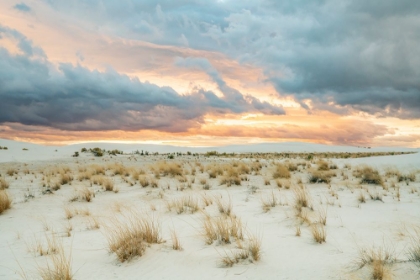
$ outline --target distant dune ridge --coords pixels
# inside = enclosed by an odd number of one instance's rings
[[[64,156],[71,156],[75,151],[79,151],[84,147],[88,149],[96,147],[107,150],[119,149],[125,153],[129,153],[137,151],[147,151],[153,153],[165,153],[180,152],[185,153],[189,151],[193,153],[205,153],[211,151],[216,151],[220,153],[257,153],[292,152],[376,152],[391,151],[418,152],[420,149],[397,147],[373,147],[373,148],[349,146],[342,146],[297,142],[265,143],[242,145],[235,145],[208,147],[186,147],[166,145],[148,144],[132,144],[105,142],[93,142],[62,146],[49,146],[3,139],[0,139],[0,146],[4,146],[8,147],[8,152],[4,151],[0,154],[0,162],[16,161],[23,160],[44,160],[61,158]]]

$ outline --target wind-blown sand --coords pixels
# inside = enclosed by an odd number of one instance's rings
[[[34,249],[39,242],[46,248],[46,236],[54,236],[61,242],[67,255],[71,252],[72,273],[75,279],[370,279],[373,267],[370,263],[360,269],[356,264],[361,250],[371,248],[385,248],[395,253],[396,260],[384,267],[391,279],[419,279],[420,267],[409,260],[408,254],[416,227],[420,227],[420,153],[402,155],[343,159],[325,159],[331,166],[336,164],[338,169],[330,170],[338,175],[329,183],[308,183],[308,176],[318,168],[318,159],[260,158],[261,171],[245,174],[240,186],[220,184],[221,176],[210,178],[206,167],[213,164],[226,166],[241,162],[250,167],[256,164],[256,158],[209,157],[186,155],[168,159],[167,155],[153,155],[145,156],[128,154],[113,156],[94,157],[91,153],[80,153],[80,157],[71,157],[74,152],[86,148],[100,147],[107,150],[118,149],[128,153],[138,150],[152,153],[183,152],[202,153],[214,150],[221,152],[340,152],[419,151],[414,149],[392,148],[358,148],[297,143],[263,144],[244,146],[189,148],[149,145],[97,143],[81,144],[61,147],[43,146],[0,139],[0,146],[7,146],[9,150],[0,150],[0,174],[10,185],[6,191],[13,199],[12,208],[0,214],[0,279],[24,279],[24,272],[28,279],[40,279],[38,274],[52,255],[42,256]],[[158,219],[163,243],[148,245],[143,255],[126,262],[120,262],[115,254],[110,252],[106,236],[114,218],[135,210]],[[215,202],[207,207],[202,199],[203,195],[226,202],[231,201],[233,216],[241,219],[244,227],[244,241],[232,239],[230,245],[216,240],[209,246],[203,236],[203,224],[205,213],[212,217],[220,216]],[[157,180],[158,188],[144,187],[131,177],[134,170],[144,170],[148,179],[153,180],[155,175],[150,168],[164,161],[181,163],[187,182],[182,182],[182,178],[161,175]],[[230,267],[224,267],[221,262],[223,257],[246,245],[253,236],[261,240],[261,260],[255,261],[250,257]],[[106,176],[113,181],[118,192],[107,191],[88,180],[79,181],[78,176],[94,164],[109,167]],[[361,164],[367,164],[379,170],[384,182],[384,187],[360,183],[360,179],[353,176],[353,171]],[[193,213],[188,211],[178,214],[174,209],[168,210],[167,204],[183,196],[197,199],[200,210]],[[298,169],[291,172],[291,179],[281,179],[288,188],[279,188],[273,177],[275,165],[280,162],[298,164]],[[327,212],[326,231],[326,243],[315,243],[311,233],[312,224],[316,224],[323,209]],[[50,186],[59,179],[58,173],[66,167],[70,170],[64,173],[73,174],[74,180],[51,193],[43,185],[50,172]],[[310,196],[310,207],[304,208],[297,218],[294,189],[305,186]],[[415,181],[398,181],[397,177],[384,174],[392,168],[399,169],[401,174],[415,173]],[[74,195],[87,188],[95,194],[91,202],[77,200]],[[177,232],[183,251],[172,249],[171,230]],[[123,165],[128,174],[113,175],[114,162]],[[263,209],[262,203],[274,195],[277,200],[276,206]],[[66,219],[64,207],[80,211],[72,219]],[[203,189],[202,178],[209,185],[208,191]],[[365,204],[358,200],[361,192],[366,200]],[[383,201],[371,199],[371,196],[380,195]],[[15,169],[18,174],[8,175],[9,169]],[[301,228],[301,236],[296,236],[296,227]],[[70,224],[72,228],[69,237],[66,228]],[[99,229],[93,227],[95,220],[99,222]],[[89,215],[81,213],[88,208]]]

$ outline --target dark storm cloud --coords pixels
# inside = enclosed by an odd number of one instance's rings
[[[71,14],[76,18],[87,18],[108,32],[128,38],[144,40],[160,44],[183,46],[187,45],[191,48],[220,51],[244,63],[251,63],[264,69],[269,82],[273,83],[280,95],[292,96],[305,107],[305,100],[311,100],[316,109],[322,108],[337,112],[348,112],[351,108],[379,115],[406,118],[420,118],[420,112],[420,4],[419,0],[374,0],[370,1],[356,0],[278,1],[274,0],[216,1],[191,0],[177,1],[154,1],[134,0],[117,2],[96,0],[87,2],[80,1],[50,1],[57,11]]]
[[[13,8],[20,11],[25,12],[30,12],[31,10],[31,8],[27,5],[24,3],[21,3],[14,5]]]
[[[33,46],[31,42],[20,33],[12,29],[0,26],[0,35],[14,39],[22,54],[12,54],[4,48],[0,48],[0,123],[10,122],[28,125],[39,125],[68,130],[106,130],[121,129],[125,130],[154,129],[165,131],[184,131],[189,128],[198,126],[206,113],[251,112],[270,110],[274,111],[274,107],[253,99],[245,100],[238,91],[236,98],[242,102],[235,104],[228,94],[223,98],[217,97],[214,93],[199,89],[188,95],[181,95],[169,87],[162,87],[120,74],[111,69],[104,72],[90,70],[79,65],[59,64],[57,68],[49,62],[42,50]]]

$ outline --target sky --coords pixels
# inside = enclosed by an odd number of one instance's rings
[[[95,141],[130,142],[196,146],[298,141],[339,145],[420,147],[420,0],[300,0],[288,1],[266,0],[177,0],[119,0],[28,0],[24,1],[2,0],[0,4],[0,138],[47,144],[64,144]]]

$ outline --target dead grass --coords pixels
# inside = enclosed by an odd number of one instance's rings
[[[274,191],[271,191],[271,194],[265,197],[262,197],[261,199],[262,207],[265,213],[266,212],[267,212],[272,208],[279,204],[279,202],[275,194],[274,195]]]
[[[172,247],[174,250],[178,250],[179,251],[183,250],[183,248],[178,237],[177,232],[176,234],[175,230],[172,230],[171,233]]]
[[[103,187],[105,191],[114,191],[114,186],[115,188],[113,180],[108,178],[104,178],[102,182],[102,187]]]
[[[82,201],[91,202],[95,195],[93,191],[87,187],[83,187],[78,190],[78,199]]]
[[[408,253],[408,257],[411,262],[414,262],[420,269],[420,227],[416,227],[410,235],[410,241],[407,252]]]
[[[188,213],[193,213],[197,212],[200,208],[199,203],[197,198],[193,196],[183,196],[183,197],[171,199],[173,200],[167,203],[167,205],[168,210],[176,209],[175,210],[177,214]]]
[[[217,206],[219,213],[229,216],[232,214],[232,202],[230,196],[229,196],[227,201],[219,197],[215,198],[215,202]]]
[[[75,215],[74,210],[73,208],[69,206],[65,206],[64,209],[65,213],[65,217],[69,220],[73,218]]]
[[[221,244],[229,244],[235,240],[243,240],[243,226],[240,218],[231,216],[229,217],[225,216],[217,217],[212,217],[205,215],[203,223],[203,234],[206,240],[206,244],[211,244],[215,241],[217,241]]]
[[[8,193],[4,190],[0,190],[0,214],[1,214],[8,209],[10,209],[11,208],[12,200]]]
[[[51,256],[47,263],[45,267],[39,267],[38,270],[39,276],[44,280],[70,280],[74,279],[73,277],[71,259],[71,253],[67,256],[64,251],[62,243],[59,244],[60,248],[58,253]]]
[[[370,184],[383,185],[383,180],[381,176],[377,170],[369,166],[360,166],[362,167],[358,167],[354,170],[353,174],[356,178],[360,178],[362,184]]]
[[[393,263],[396,261],[396,257],[395,250],[392,246],[385,246],[380,247],[376,247],[374,246],[367,248],[363,248],[359,249],[359,253],[357,258],[355,261],[356,266],[360,269],[367,265],[373,265],[376,261],[376,263],[379,262],[383,264],[388,264],[388,265]]]
[[[111,219],[110,224],[106,225],[104,233],[107,240],[110,251],[116,254],[118,259],[122,262],[129,261],[135,257],[143,255],[146,249],[147,244],[159,243],[162,242],[159,223],[156,218],[150,215],[145,215],[135,211],[130,211],[118,217]]]
[[[288,179],[291,177],[289,169],[286,165],[282,164],[278,164],[275,166],[275,170],[273,174],[273,179],[283,178]]]
[[[61,185],[70,184],[73,179],[73,178],[70,174],[62,173],[61,172],[59,181]]]
[[[328,171],[330,169],[329,166],[328,162],[327,162],[323,160],[319,160],[317,163],[318,167],[318,170],[323,171]]]
[[[9,184],[4,178],[0,177],[0,190],[3,190],[9,188]]]
[[[324,225],[319,223],[317,223],[311,225],[311,232],[314,239],[317,243],[321,244],[325,242],[326,242],[326,231]]]
[[[318,223],[319,223],[325,226],[327,222],[327,215],[328,209],[326,206],[325,208],[321,207],[318,210]]]
[[[330,183],[331,181],[331,177],[335,176],[334,172],[329,171],[312,171],[310,175],[309,174],[309,179],[308,179],[310,183]]]
[[[306,187],[303,186],[293,187],[294,201],[295,209],[300,210],[304,207],[310,207],[311,199],[310,195],[307,190]]]

